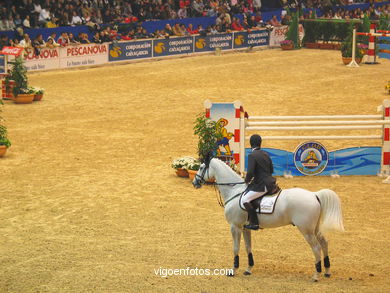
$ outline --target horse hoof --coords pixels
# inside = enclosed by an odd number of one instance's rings
[[[247,276],[253,274],[251,272],[247,271],[246,270],[243,274]]]
[[[234,277],[234,273],[229,273],[225,276],[230,277]]]
[[[330,278],[331,274],[325,274],[323,275],[327,278]]]

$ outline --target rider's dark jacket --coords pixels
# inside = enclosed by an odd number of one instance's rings
[[[248,185],[248,190],[259,192],[263,192],[265,190],[264,187],[266,186],[268,191],[272,191],[274,189],[276,182],[276,178],[272,177],[273,169],[273,164],[269,156],[266,152],[261,150],[260,148],[256,148],[248,157],[248,166],[245,181]]]

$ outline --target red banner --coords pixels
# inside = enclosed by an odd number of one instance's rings
[[[22,53],[23,49],[24,48],[13,47],[9,47],[5,46],[5,48],[4,46],[1,52],[0,50],[0,54],[7,55],[19,56]]]

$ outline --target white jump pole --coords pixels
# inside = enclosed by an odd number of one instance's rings
[[[353,31],[352,49],[352,61],[346,66],[351,67],[359,67],[359,66],[356,61],[355,59],[356,53],[356,28],[354,28]]]

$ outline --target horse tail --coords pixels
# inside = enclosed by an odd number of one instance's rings
[[[340,200],[337,194],[333,191],[329,189],[323,189],[315,193],[319,199],[321,206],[321,213],[319,221],[319,232],[338,231],[344,231],[342,212]]]

